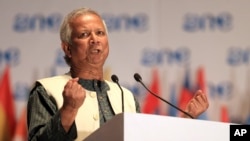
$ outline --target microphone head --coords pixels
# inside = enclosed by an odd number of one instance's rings
[[[137,82],[141,82],[142,79],[141,76],[137,73],[134,74],[134,78]]]
[[[119,81],[117,76],[114,74],[111,76],[112,81],[116,83]]]

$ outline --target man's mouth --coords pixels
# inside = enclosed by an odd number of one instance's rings
[[[101,50],[99,49],[92,49],[91,52],[92,53],[96,54],[101,52]]]

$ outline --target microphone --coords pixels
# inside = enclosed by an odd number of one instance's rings
[[[134,79],[138,82],[142,84],[144,87],[145,89],[146,87],[146,90],[156,97],[168,104],[173,107],[179,111],[180,111],[186,115],[193,119],[195,117],[192,116],[188,113],[179,108],[171,103],[160,97],[147,88],[143,82],[142,83],[142,79],[141,76],[137,73],[134,74]]]
[[[119,81],[117,76],[114,74],[111,76],[112,81],[116,83],[119,87],[121,91],[121,96],[122,100],[121,98],[122,104],[122,114],[124,111],[124,97],[123,90],[120,85],[118,81]]]

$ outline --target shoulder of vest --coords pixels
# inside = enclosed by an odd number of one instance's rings
[[[63,88],[68,81],[69,80],[72,78],[70,75],[66,74],[64,75],[60,75],[51,77],[43,78],[36,81],[39,82],[49,93],[51,90],[58,89],[63,89]]]
[[[54,83],[62,81],[67,81],[72,78],[70,75],[66,74],[62,75],[59,75],[50,77],[44,78],[37,80],[39,82],[43,84],[44,83]]]

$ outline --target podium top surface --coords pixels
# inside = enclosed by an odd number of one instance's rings
[[[159,141],[164,141],[168,140],[173,141],[187,140],[198,141],[202,140],[203,141],[213,141],[217,140],[222,141],[229,141],[230,129],[230,123],[226,123],[213,121],[200,120],[196,119],[189,119],[177,117],[164,116],[160,115],[156,115],[137,113],[123,113],[117,115],[112,119],[92,134],[90,136],[86,141],[96,141],[100,140],[119,141],[139,141],[137,140],[150,141],[154,140]]]

